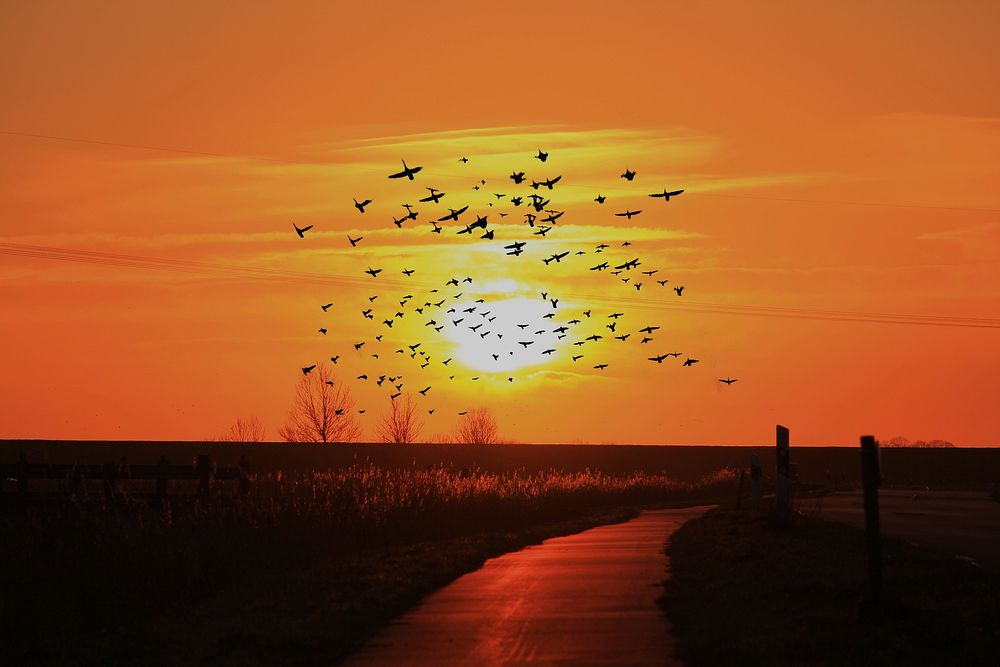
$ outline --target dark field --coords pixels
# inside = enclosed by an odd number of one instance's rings
[[[325,664],[348,651],[381,624],[431,590],[480,565],[486,558],[550,536],[629,516],[638,508],[713,501],[733,492],[736,475],[723,468],[696,480],[676,480],[664,474],[503,470],[407,463],[400,457],[400,465],[377,465],[370,460],[347,465],[322,464],[325,469],[256,467],[243,494],[232,481],[216,482],[197,493],[193,482],[173,482],[165,498],[149,494],[148,482],[122,482],[108,490],[99,478],[71,488],[66,479],[50,481],[40,493],[6,493],[0,506],[0,625],[6,652],[20,664]],[[162,452],[135,445],[89,453],[98,460],[127,451],[130,462],[154,460]],[[188,445],[189,450],[237,456],[255,448]],[[258,453],[301,455],[294,447],[263,445]],[[65,452],[53,446],[50,460],[66,461]],[[399,455],[421,448],[394,448]]]
[[[760,454],[765,479],[773,476],[775,447],[587,445],[505,445],[483,446],[423,444],[419,445],[262,443],[242,444],[207,442],[140,442],[0,441],[0,463],[15,463],[19,451],[24,451],[30,463],[102,463],[127,457],[130,463],[154,463],[163,455],[173,464],[187,464],[198,454],[209,454],[221,465],[235,465],[242,454],[247,454],[255,471],[264,472],[281,469],[287,472],[334,469],[368,461],[379,467],[423,467],[442,464],[453,469],[472,468],[490,472],[562,470],[568,472],[596,470],[609,474],[638,472],[664,474],[678,481],[694,481],[723,468],[748,468],[751,452]],[[882,467],[885,487],[924,487],[953,490],[990,490],[1000,482],[1000,448],[958,449],[882,449]],[[839,488],[860,485],[859,447],[795,447],[793,442],[791,459],[803,484]]]
[[[768,514],[728,508],[712,511],[683,525],[670,540],[671,575],[660,603],[671,619],[678,642],[678,657],[690,666],[711,665],[995,665],[1000,647],[1000,576],[954,558],[889,538],[883,540],[885,600],[881,608],[862,603],[868,592],[864,533],[858,529],[803,516],[792,527],[778,527]]]
[[[100,479],[87,479],[79,495],[70,495],[68,480],[31,481],[27,498],[15,492],[16,480],[4,479],[0,508],[0,637],[17,663],[56,664],[325,664],[345,655],[380,626],[436,588],[481,565],[485,559],[545,538],[630,516],[640,508],[696,505],[735,500],[739,468],[748,467],[752,451],[760,454],[766,483],[773,478],[773,448],[635,446],[287,444],[0,441],[0,464],[13,464],[23,451],[29,464],[118,463],[124,456],[132,466],[156,463],[162,455],[175,465],[190,465],[196,455],[209,454],[219,467],[235,466],[244,454],[250,461],[250,484],[241,495],[235,481],[214,481],[200,497],[194,481],[171,481],[168,496],[158,500],[152,493],[154,481],[124,481],[108,496]],[[882,452],[886,486],[973,490],[993,489],[1000,470],[1000,449],[890,450]],[[792,448],[802,492],[858,486],[861,459],[856,448]]]

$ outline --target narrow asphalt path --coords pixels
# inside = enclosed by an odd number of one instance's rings
[[[481,569],[466,575],[425,599],[421,604],[392,623],[344,663],[352,666],[399,665],[488,667],[494,665],[658,665],[675,664],[669,623],[656,605],[669,561],[663,550],[668,536],[686,521],[703,513],[708,507],[648,511],[628,522],[594,528],[575,535],[550,539],[540,544],[487,561]]]

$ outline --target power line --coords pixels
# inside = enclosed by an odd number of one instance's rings
[[[401,289],[430,288],[435,286],[421,281],[406,281],[383,278],[375,280],[342,275],[268,268],[78,250],[42,246],[7,243],[0,243],[0,254],[38,259],[211,276],[354,287],[397,287]],[[714,314],[888,324],[969,328],[1000,329],[1000,318],[901,314],[877,312],[828,310],[718,303],[671,299],[667,301],[635,297],[621,297],[580,293],[569,293],[564,296],[586,302],[598,302],[657,310],[672,310]]]

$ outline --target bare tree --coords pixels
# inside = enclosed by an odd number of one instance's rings
[[[284,426],[279,429],[279,435],[288,442],[347,442],[355,440],[360,434],[361,429],[353,410],[354,404],[349,388],[336,380],[329,365],[321,364],[311,374],[302,376],[296,389],[293,405]]]
[[[416,417],[416,405],[413,401],[411,394],[407,393],[402,400],[391,400],[391,410],[385,414],[377,427],[376,434],[378,439],[383,443],[408,444],[415,442],[423,427],[423,423]]]
[[[496,444],[498,440],[498,427],[495,419],[489,409],[485,407],[480,407],[469,411],[461,420],[457,428],[455,440],[460,443],[475,444]]]
[[[239,418],[232,424],[227,432],[219,438],[219,441],[226,442],[263,442],[265,435],[265,428],[260,419],[255,416],[251,416],[246,418]]]

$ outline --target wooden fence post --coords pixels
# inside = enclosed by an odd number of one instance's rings
[[[26,498],[29,490],[29,465],[27,461],[25,453],[21,450],[17,464],[17,489],[18,495],[22,498]]]
[[[755,452],[751,456],[750,472],[751,482],[751,505],[753,510],[759,510],[761,501],[761,483],[762,471],[759,457]]]
[[[105,499],[108,503],[112,502],[117,498],[117,494],[118,467],[114,462],[105,462],[102,468]]]
[[[788,522],[790,515],[789,482],[790,471],[789,430],[781,425],[776,425],[776,476],[775,480],[777,509],[778,518],[780,522]]]
[[[196,461],[196,467],[198,478],[198,497],[203,501],[207,500],[210,486],[211,476],[211,457],[208,455],[198,455]]]
[[[168,477],[169,473],[168,466],[168,461],[164,454],[158,462],[158,468],[156,482],[156,501],[158,506],[162,508],[166,501],[168,488]]]
[[[882,598],[882,571],[880,522],[878,488],[881,483],[881,473],[879,463],[879,444],[873,436],[861,436],[862,477],[864,496],[865,524],[869,577],[872,602],[876,604],[880,603]]]
[[[249,494],[250,484],[250,463],[246,453],[240,456],[239,464],[240,476],[238,484],[238,494],[241,496],[245,496]]]

